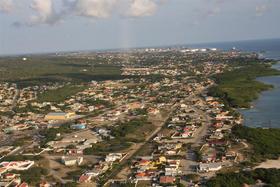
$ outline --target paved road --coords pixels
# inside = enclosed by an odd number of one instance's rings
[[[134,157],[135,153],[148,143],[154,136],[160,132],[162,128],[169,118],[174,111],[178,106],[178,105],[176,102],[171,108],[168,114],[169,115],[166,115],[158,127],[147,137],[146,138],[144,142],[135,144],[131,147],[129,152],[128,152],[126,157],[122,160],[121,164],[123,164],[127,162],[130,159]],[[116,174],[114,173],[110,176],[109,177],[108,181],[116,176],[119,176],[120,178],[120,174],[125,173],[126,168],[122,168],[122,170]]]
[[[211,117],[205,112],[199,109],[196,109],[195,112],[196,112],[201,116],[202,116],[206,123],[202,124],[202,125],[196,132],[193,137],[193,138],[188,140],[187,143],[192,143],[192,147],[196,147],[199,146],[205,142],[204,138],[207,134],[208,129],[211,124]],[[196,158],[197,159],[195,154],[192,150],[188,150],[186,154],[186,158],[182,163],[183,169],[183,173],[186,174],[195,173],[196,166],[198,163],[196,162]]]
[[[130,152],[129,152],[127,156],[123,161],[122,163],[124,163],[128,160],[133,157],[135,153],[139,150],[157,134],[160,132],[163,126],[167,121],[173,113],[175,110],[179,105],[179,103],[177,103],[173,105],[169,113],[163,120],[163,121],[159,127],[152,133],[147,137],[145,142],[137,144],[136,143]],[[200,133],[198,133],[199,136],[194,137],[196,138],[190,139],[194,142],[198,142],[198,143],[202,140],[203,134],[206,134],[207,132],[207,125],[205,125],[200,129]],[[188,101],[194,98],[199,92],[198,92],[191,95],[184,99],[186,101]],[[125,173],[125,169],[127,168],[123,168],[118,174],[117,176],[120,177],[124,177],[119,174]],[[110,176],[110,178],[116,177],[114,176]]]
[[[12,112],[16,107],[17,103],[17,102],[19,98],[20,94],[20,91],[17,87],[16,85],[15,95],[14,95],[11,107]]]

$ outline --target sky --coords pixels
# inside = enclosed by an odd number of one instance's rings
[[[280,0],[0,0],[0,55],[11,54],[38,53],[64,51],[108,49],[135,47],[172,45],[215,42],[272,38],[280,38]]]

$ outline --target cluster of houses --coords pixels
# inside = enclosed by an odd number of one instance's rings
[[[0,112],[5,113],[10,111],[13,104],[14,104],[15,98],[17,94],[18,90],[16,84],[4,83],[0,83]]]
[[[16,84],[4,83],[0,85],[0,130],[5,133],[9,133],[18,132],[34,128],[38,128],[38,126],[45,124],[44,119],[45,113],[44,115],[45,109],[44,109],[49,103],[43,103],[40,107],[36,108],[37,100],[36,102],[38,93],[48,90],[53,89],[58,89],[64,85],[57,84],[38,86],[31,86],[19,89]]]
[[[231,166],[236,160],[238,156],[238,151],[231,149],[231,141],[226,137],[231,131],[232,126],[236,124],[240,123],[240,118],[232,116],[230,112],[225,110],[223,104],[216,98],[210,97],[206,97],[206,102],[209,107],[208,112],[213,118],[211,125],[209,128],[209,132],[205,138],[205,143],[201,147],[199,151],[200,155],[199,161],[201,161],[196,169],[200,172],[208,172],[221,170],[223,166]]]
[[[99,135],[95,132],[89,129],[87,129],[82,131],[71,133],[73,134],[67,134],[62,137],[59,137],[62,135],[58,134],[57,135],[57,140],[51,141],[46,144],[56,152],[64,152],[66,151],[67,153],[76,152],[83,152],[84,149],[92,147],[92,145],[97,143],[98,142],[102,141],[102,139],[100,135]]]
[[[22,181],[20,177],[20,174],[14,173],[12,172],[17,171],[25,171],[29,169],[34,165],[34,161],[31,161],[27,160],[25,161],[16,161],[6,162],[4,161],[0,163],[0,186],[3,187],[8,187],[12,186],[21,187],[28,187],[28,184]]]
[[[202,121],[192,108],[188,105],[184,104],[181,104],[178,108],[175,114],[173,115],[171,120],[169,124],[168,125],[169,128],[173,128],[175,132],[172,134],[171,138],[174,139],[182,139],[191,138],[195,135],[194,134],[201,124]],[[200,122],[201,123],[196,123],[196,122]]]
[[[100,161],[96,164],[94,165],[92,169],[85,172],[79,177],[78,182],[79,183],[91,183],[93,179],[105,173],[109,170],[112,169],[114,163],[117,163],[122,161],[126,155],[127,154],[121,153],[108,153],[110,154],[106,155],[105,159]]]
[[[135,75],[139,76],[152,75],[156,75],[173,76],[177,76],[182,75],[188,73],[182,69],[167,69],[163,67],[159,66],[153,66],[151,67],[144,68],[142,67],[126,67],[122,69],[122,75]]]
[[[179,155],[181,153],[183,145],[183,144],[179,142],[177,143],[159,143],[159,145],[157,145],[157,146],[154,150],[153,154],[151,155],[161,156],[159,155],[174,156]]]
[[[154,49],[143,50],[131,52],[129,61],[119,61],[115,59],[126,59],[128,54],[118,53],[78,54],[79,58],[85,58],[89,60],[97,58],[107,58],[106,64],[120,65],[123,76],[132,75],[136,78],[118,80],[94,81],[77,86],[84,89],[68,97],[63,101],[58,102],[40,101],[38,96],[46,92],[61,89],[65,86],[71,86],[70,83],[55,83],[38,86],[31,86],[19,89],[16,84],[6,83],[0,83],[0,140],[5,139],[10,145],[9,138],[33,135],[34,144],[38,145],[47,138],[38,133],[63,127],[67,128],[67,133],[57,133],[54,139],[46,143],[47,149],[38,149],[36,155],[47,151],[49,155],[55,154],[60,156],[60,162],[66,166],[79,166],[84,164],[86,159],[83,152],[88,148],[92,148],[94,144],[110,139],[114,139],[108,127],[114,125],[117,121],[127,120],[141,115],[145,115],[154,119],[167,117],[161,115],[168,107],[176,105],[177,109],[170,117],[166,126],[167,135],[158,133],[153,142],[156,146],[152,149],[152,157],[137,157],[132,167],[133,179],[137,181],[149,180],[156,185],[163,185],[176,184],[180,175],[184,174],[181,168],[185,153],[185,144],[199,133],[202,126],[209,122],[194,107],[212,117],[211,125],[199,150],[200,156],[197,165],[197,172],[206,172],[217,171],[229,163],[235,162],[239,154],[231,146],[231,142],[226,138],[233,125],[240,122],[239,118],[234,117],[230,112],[225,110],[223,105],[218,99],[206,96],[203,102],[200,97],[189,97],[198,93],[214,83],[208,76],[222,72],[227,67],[227,63],[218,63],[220,59],[224,61],[240,57],[241,53],[235,51],[231,52],[223,52],[215,50],[183,49],[158,50]],[[80,183],[91,182],[93,178],[101,176],[112,168],[112,165],[125,159],[125,153],[109,153],[104,159],[93,166],[90,170],[83,172],[78,181]],[[25,161],[21,162],[0,162],[1,185],[14,184],[23,187],[28,185],[22,182],[17,174],[10,174],[10,170],[27,170],[34,165],[34,161]],[[0,159],[17,152],[19,147],[9,145],[0,147]],[[30,153],[26,145],[21,153],[25,154]],[[167,55],[161,52],[172,52]],[[160,77],[148,75],[162,75]]]
[[[135,171],[134,173],[134,177],[136,181],[144,181],[146,180],[151,181],[155,184],[167,184],[171,183],[175,184],[177,176],[181,175],[180,162],[180,160],[174,159],[168,159],[163,156],[159,156],[161,157],[142,157],[136,160],[132,167],[133,171]]]

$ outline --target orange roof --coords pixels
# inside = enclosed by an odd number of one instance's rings
[[[139,163],[139,165],[146,165],[150,163],[150,161],[148,160],[141,160]]]
[[[7,169],[5,168],[0,168],[0,173],[4,173]]]
[[[146,173],[144,172],[139,172],[141,173],[137,173],[136,176],[138,177],[142,177],[146,176]]]

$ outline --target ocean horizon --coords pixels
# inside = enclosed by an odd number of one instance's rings
[[[58,51],[54,51],[38,52],[34,53],[30,52],[31,53],[13,54],[0,54],[0,58],[1,57],[32,55],[44,55],[60,53],[72,53],[79,52],[83,53],[90,52],[100,52],[117,51],[121,51],[134,49],[155,48],[181,47],[194,48],[216,48],[222,50],[232,50],[230,49],[235,48],[238,50],[250,52],[254,52],[259,53],[263,55],[267,58],[271,58],[275,59],[280,60],[280,38],[276,38],[274,39],[259,39],[245,40],[229,41],[211,42],[187,44],[175,44],[156,46],[138,46],[126,48],[91,49],[76,50],[62,51],[64,50]]]

